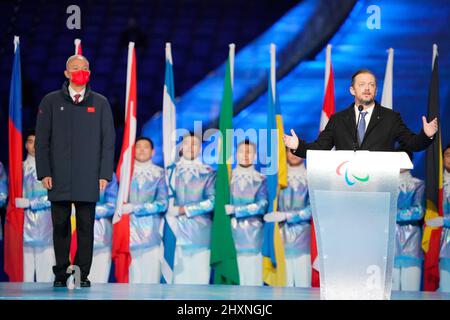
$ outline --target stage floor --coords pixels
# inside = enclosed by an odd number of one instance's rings
[[[0,286],[0,300],[315,300],[320,299],[319,289],[288,288],[272,287],[258,287],[211,285],[204,286],[198,285],[167,285],[157,284],[153,285],[145,284],[118,284],[114,283],[102,284],[92,284],[92,287],[70,290],[66,288],[53,288],[51,283],[16,283],[2,282]],[[450,300],[450,293],[430,292],[403,292],[393,291],[391,300]]]

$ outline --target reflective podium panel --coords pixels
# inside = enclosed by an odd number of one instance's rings
[[[397,205],[399,170],[402,158],[399,153],[384,152],[322,151],[307,151],[308,184],[318,247],[321,288],[321,299],[389,299],[392,285],[392,272],[394,260],[395,224]]]

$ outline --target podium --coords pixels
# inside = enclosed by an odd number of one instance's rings
[[[413,165],[406,153],[400,152],[338,151],[325,151],[307,150],[307,171],[308,185],[317,243],[321,287],[320,292],[321,299],[368,299],[375,300],[390,299],[392,284],[392,274],[394,259],[395,230],[397,207],[399,173],[401,168],[412,169]]]

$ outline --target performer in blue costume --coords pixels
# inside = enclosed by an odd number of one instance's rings
[[[256,156],[256,145],[246,140],[237,145],[237,167],[233,170],[230,187],[231,204],[226,206],[227,214],[232,215],[231,223],[233,237],[236,249],[240,280],[240,285],[247,285],[258,286],[263,285],[262,269],[263,265],[262,255],[263,223],[263,217],[266,212],[268,204],[268,200],[266,180],[265,176],[256,170],[253,164]]]
[[[47,196],[47,191],[42,184],[37,178],[36,172],[35,151],[35,135],[34,130],[30,130],[26,137],[25,147],[27,151],[27,155],[26,159],[23,163],[23,198],[15,198],[16,207],[24,209],[23,244],[23,262],[24,282],[52,282],[54,279],[52,268],[55,263],[55,258],[53,246],[53,228],[49,202]]]
[[[174,195],[174,205],[169,207],[167,215],[177,217],[176,241],[174,268],[174,284],[208,284],[210,277],[210,259],[211,215],[214,207],[215,193],[214,187],[215,181],[215,173],[213,169],[202,162],[201,151],[201,139],[191,132],[183,137],[181,149],[182,157],[175,165],[168,169],[170,187]]]
[[[164,169],[152,163],[152,158],[154,154],[153,143],[149,138],[141,137],[136,139],[135,148],[135,158],[133,174],[130,190],[129,203],[124,206],[124,212],[131,212],[130,217],[130,251],[132,260],[129,271],[130,283],[159,283],[161,275],[160,260],[160,247],[161,241],[160,226],[162,222],[162,215],[166,212],[168,204],[168,191],[166,183]]]
[[[395,259],[393,273],[393,290],[410,291],[420,291],[422,265],[423,259],[423,251],[421,246],[422,238],[422,221],[425,211],[425,186],[424,181],[412,176],[410,170],[404,169],[400,169],[399,192],[397,206],[396,230]],[[412,161],[412,153],[407,152]]]
[[[8,184],[6,171],[2,163],[0,161],[0,208],[1,208],[6,205],[6,201],[8,193],[8,188],[7,184]],[[0,228],[0,240],[3,240],[2,228]],[[0,227],[1,225],[1,216],[0,218]]]
[[[6,203],[8,192],[8,185],[7,175],[6,171],[2,163],[0,161],[0,207],[2,207],[6,205]]]
[[[306,168],[303,159],[296,156],[290,152],[287,152],[288,172],[288,187],[280,191],[278,203],[278,212],[274,213],[268,214],[266,219],[282,222],[282,232],[285,249],[286,263],[286,285],[298,287],[311,287],[311,260],[310,253],[311,227],[310,223],[312,214],[309,199]]]
[[[114,173],[112,179],[107,185],[104,191],[100,191],[100,198],[96,205],[95,213],[94,232],[94,242],[93,259],[90,274],[91,281],[94,283],[107,283],[109,278],[111,266],[112,227],[112,217],[114,214],[118,189],[117,179]]]

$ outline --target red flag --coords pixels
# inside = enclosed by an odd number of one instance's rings
[[[320,123],[320,132],[324,129],[329,120],[331,116],[335,111],[334,84],[334,77],[332,65],[331,60],[331,45],[328,45],[326,51],[325,83],[325,92]],[[316,238],[314,226],[314,222],[312,220],[311,227],[311,260],[313,268],[312,269],[312,287],[320,287],[320,276],[318,268],[318,262],[317,257],[318,255]]]
[[[115,274],[117,282],[121,283],[125,283],[129,282],[129,266],[131,262],[131,258],[129,244],[130,232],[128,212],[124,212],[124,204],[128,203],[129,192],[134,164],[136,128],[137,91],[136,70],[136,59],[134,43],[129,42],[127,74],[126,108],[125,119],[125,125],[121,153],[116,172],[117,178],[120,183],[117,200],[115,213],[113,219],[113,233],[112,258],[115,264]]]
[[[15,202],[15,198],[22,198],[23,188],[23,172],[22,163],[23,159],[22,148],[23,144],[22,139],[22,93],[19,37],[14,36],[14,56],[11,80],[9,107],[9,125],[8,129],[9,147],[9,183],[8,190],[9,198],[7,208],[5,228],[4,252],[4,269],[9,277],[9,281],[14,282],[23,282],[23,236],[24,210],[16,207]]]
[[[436,291],[439,287],[440,278],[439,269],[439,260],[442,224],[434,224],[432,220],[438,220],[443,218],[443,166],[441,134],[439,130],[434,139],[432,144],[426,151],[426,210],[424,219],[425,223],[422,242],[422,247],[425,253],[424,260],[424,264],[423,281],[424,291]],[[428,103],[428,122],[435,118],[440,119],[439,100],[438,58],[437,45],[433,45],[432,76],[429,90]]]
[[[75,39],[74,43],[75,45],[75,54],[78,55],[82,55],[82,51],[81,40],[79,39]]]
[[[318,255],[316,238],[314,224],[313,219],[311,222],[311,255],[312,271],[311,286],[316,288],[320,287],[320,275],[318,269],[318,262],[317,257]]]
[[[320,122],[320,132],[324,129],[329,120],[331,116],[335,111],[334,85],[334,77],[332,65],[331,60],[331,45],[328,45],[326,51],[326,56],[325,79],[325,91],[323,104],[321,117]]]
[[[75,261],[75,257],[77,249],[77,241],[76,222],[75,215],[72,214],[71,219],[71,233],[70,254],[70,261],[72,265]],[[75,46],[75,54],[80,55],[82,55],[82,51],[81,40],[76,38],[74,42]]]

